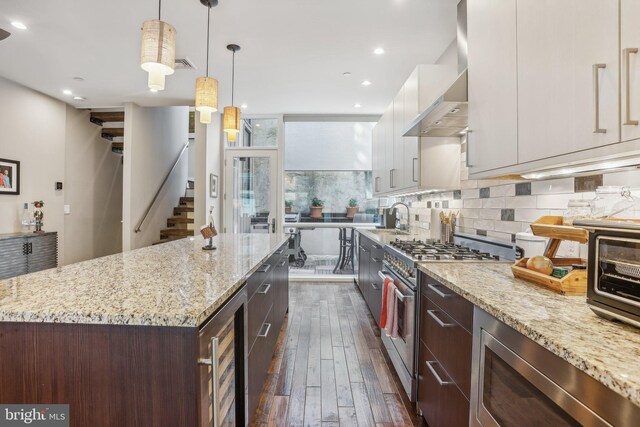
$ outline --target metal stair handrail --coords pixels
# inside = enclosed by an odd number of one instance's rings
[[[180,152],[176,160],[171,168],[165,177],[162,183],[158,189],[153,199],[149,205],[144,215],[138,223],[134,231],[136,233],[142,232],[142,226],[145,221],[146,220],[158,197],[168,180],[171,175],[177,166],[188,147],[189,143],[187,142],[183,147]]]

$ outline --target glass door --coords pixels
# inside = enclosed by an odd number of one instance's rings
[[[225,231],[229,233],[274,233],[280,230],[278,194],[278,189],[281,184],[278,179],[278,149],[238,149],[226,149],[225,154]]]

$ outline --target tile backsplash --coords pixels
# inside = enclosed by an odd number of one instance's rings
[[[595,187],[603,185],[631,186],[631,193],[636,199],[640,199],[640,169],[631,171],[608,173],[586,177],[570,177],[540,181],[490,180],[469,180],[467,167],[462,159],[461,178],[461,190],[380,199],[380,206],[387,206],[396,201],[403,201],[411,206],[411,225],[414,232],[427,235],[431,234],[433,209],[439,209],[460,211],[457,227],[457,231],[497,238],[508,241],[514,241],[516,233],[528,230],[531,223],[543,215],[562,215],[566,210],[569,201],[575,199],[590,200],[595,197]],[[632,215],[640,218],[640,212],[636,211]],[[439,223],[435,215],[435,227],[439,227]],[[406,214],[401,210],[401,215]]]

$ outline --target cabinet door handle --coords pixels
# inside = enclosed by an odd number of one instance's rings
[[[271,266],[270,264],[264,264],[256,271],[262,273],[266,273],[270,270]]]
[[[361,246],[360,245],[360,250],[364,252],[364,253],[368,253],[369,252],[365,247]]]
[[[466,137],[466,154],[465,152],[466,160],[466,165],[467,167],[471,167],[475,166],[470,162],[470,142],[472,130],[467,130]]]
[[[32,242],[30,242],[26,245],[28,245],[28,254],[32,254],[33,252],[32,247],[33,249],[33,245]]]
[[[625,120],[624,125],[631,125],[636,126],[639,124],[638,120],[631,120],[631,85],[630,80],[631,76],[630,67],[630,62],[631,54],[638,54],[638,48],[624,48],[625,62],[626,62],[625,67],[626,79],[625,90],[625,94],[626,98],[625,101],[626,107]]]
[[[413,165],[412,178],[413,182],[418,182],[418,178],[416,176],[416,166],[418,159],[416,156],[414,159],[413,157],[413,162],[412,167]]]
[[[600,64],[595,64],[592,66],[593,72],[593,79],[594,101],[594,128],[593,133],[606,133],[606,129],[600,128],[600,88],[599,71],[606,68],[606,64]]]
[[[393,184],[393,169],[390,169],[390,182],[389,187],[391,188],[395,188]]]
[[[262,327],[262,329],[266,329],[265,331],[258,334],[257,337],[264,338],[266,338],[268,335],[270,331],[272,325],[269,323],[264,323]]]
[[[446,323],[436,316],[435,311],[436,310],[427,310],[427,314],[432,318],[443,328],[453,327],[456,325],[453,323]]]
[[[284,262],[283,260],[280,264],[280,267],[285,267],[287,262],[286,259]]]
[[[374,258],[376,257],[372,258],[371,257],[371,261],[375,263],[380,263],[383,261],[379,258]]]
[[[378,185],[380,177],[375,177],[374,186],[374,190],[375,192],[379,192],[379,187]]]
[[[376,283],[371,283],[371,287],[375,290],[376,290],[380,289],[374,284]]]
[[[432,361],[426,361],[426,364],[428,368],[431,372],[440,386],[451,385],[454,383],[451,381],[444,381],[439,375],[434,368],[433,365],[437,363],[438,362]]]
[[[272,285],[270,284],[265,284],[262,289],[257,292],[259,294],[267,294],[269,291]]]
[[[442,298],[448,298],[452,296],[451,294],[447,294],[439,290],[436,286],[432,284],[428,284],[427,287],[434,292],[439,296]]]
[[[200,365],[211,366],[212,388],[212,397],[211,402],[212,410],[213,426],[218,426],[218,401],[220,400],[218,397],[218,361],[219,357],[218,350],[218,337],[211,337],[211,359],[198,359],[198,364]]]
[[[23,243],[23,255],[27,255],[28,253],[28,243]]]
[[[377,250],[382,249],[382,246],[375,244],[373,244],[373,248]]]

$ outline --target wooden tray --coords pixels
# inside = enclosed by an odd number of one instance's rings
[[[587,244],[589,235],[587,230],[571,226],[563,226],[563,217],[559,216],[543,216],[530,225],[534,235],[559,240],[565,240],[574,241]]]
[[[577,270],[573,270],[567,275],[561,279],[548,275],[543,274],[526,268],[527,258],[523,258],[512,266],[512,272],[515,277],[528,282],[536,284],[561,294],[570,296],[585,295],[587,290],[587,269]],[[586,264],[587,260],[576,258],[551,258],[555,267],[569,267],[574,264]]]

